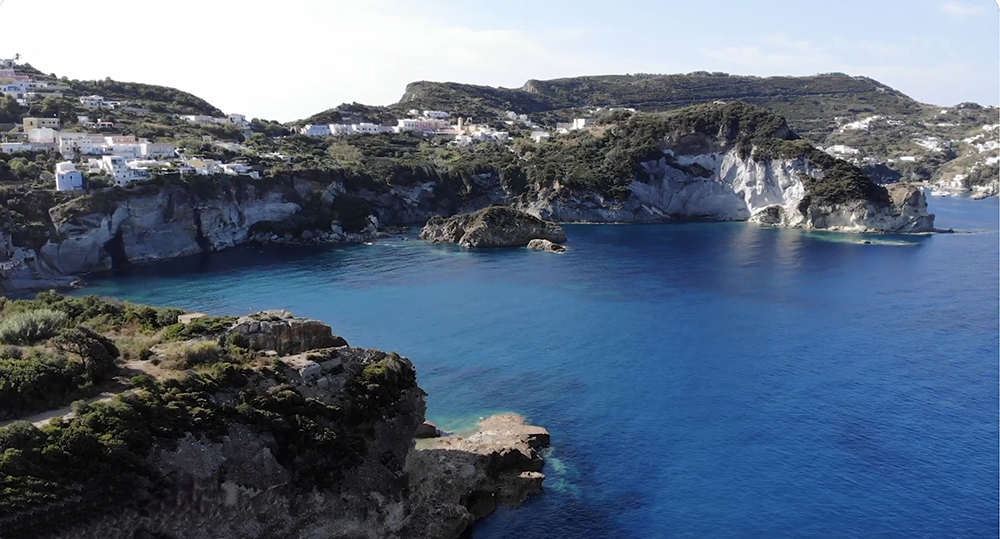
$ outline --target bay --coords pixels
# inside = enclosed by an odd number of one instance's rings
[[[928,538],[997,536],[1000,387],[998,202],[936,197],[930,201],[938,226],[970,233],[917,236],[860,236],[757,227],[743,223],[567,226],[569,252],[563,255],[508,249],[473,251],[422,243],[412,235],[357,246],[244,248],[147,267],[97,279],[81,292],[218,314],[241,314],[278,307],[326,321],[352,344],[396,351],[412,359],[428,398],[428,418],[453,431],[470,427],[480,417],[503,410],[521,413],[553,433],[544,493],[517,509],[502,509],[473,529],[473,538],[684,537],[843,537]]]

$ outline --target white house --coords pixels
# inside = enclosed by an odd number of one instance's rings
[[[543,131],[534,131],[531,133],[531,137],[534,142],[539,143],[550,138],[551,136],[549,132]]]
[[[91,108],[102,108],[106,106],[105,100],[102,96],[96,95],[92,95],[90,96],[84,96],[79,98],[80,102],[84,107]]]
[[[331,124],[328,126],[332,135],[350,135],[355,133],[355,126],[346,124]]]
[[[584,118],[578,118],[573,120],[571,130],[578,130],[583,129],[588,126],[592,124],[592,120]]]
[[[450,113],[442,111],[424,110],[422,115],[426,118],[441,119],[446,119],[450,117]]]
[[[307,136],[320,137],[331,135],[331,126],[328,124],[309,124],[300,129],[300,133]]]
[[[382,132],[382,126],[376,124],[370,123],[361,123],[352,125],[354,132],[361,134],[377,134]]]
[[[46,127],[44,128],[39,128],[29,129],[27,132],[29,142],[43,144],[51,144],[56,142],[57,131],[51,128]]]
[[[59,148],[61,155],[65,158],[73,158],[75,154],[84,155],[100,155],[105,153],[105,138],[99,135],[87,133],[71,132],[60,132],[58,136]]]
[[[125,158],[118,155],[102,156],[101,168],[111,175],[117,185],[124,186],[131,182],[148,179],[149,174],[146,170],[129,167]]]
[[[244,127],[250,124],[246,119],[245,115],[239,114],[230,114],[227,116],[228,122],[239,127]]]
[[[133,136],[105,136],[105,152],[111,154],[131,158],[137,158],[143,156],[143,151],[141,143]]]
[[[56,180],[56,187],[57,191],[74,191],[83,189],[83,175],[78,171],[73,163],[67,161],[58,163],[55,170]]]
[[[12,154],[24,151],[31,151],[32,147],[30,144],[21,142],[14,142],[10,143],[4,142],[0,144],[0,153]]]
[[[437,119],[399,119],[397,122],[399,131],[404,132],[409,131],[421,133],[432,133],[440,130],[449,128],[450,124],[447,120]]]
[[[213,117],[205,115],[181,115],[180,118],[193,123],[215,123],[215,119]]]
[[[139,144],[140,148],[140,152],[143,157],[170,157],[175,155],[176,146],[171,143],[160,142],[154,143],[144,141]]]
[[[178,167],[182,174],[193,173],[201,175],[209,175],[218,173],[220,170],[219,164],[216,160],[202,159],[191,159],[186,161]]]
[[[220,167],[224,174],[237,176],[242,175],[248,176],[254,179],[258,179],[260,174],[249,165],[241,163],[231,163],[229,164],[222,164]]]

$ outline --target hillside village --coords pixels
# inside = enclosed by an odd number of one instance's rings
[[[607,124],[626,119],[637,110],[631,107],[583,107],[571,110],[568,122],[552,121],[552,115],[530,115],[510,110],[472,118],[455,111],[393,107],[353,114],[350,106],[334,109],[331,123],[277,124],[235,113],[225,114],[192,96],[156,95],[144,85],[137,90],[113,81],[90,83],[45,76],[27,64],[0,59],[0,169],[0,182],[39,184],[60,191],[83,191],[124,187],[158,177],[213,176],[219,175],[264,178],[270,172],[296,166],[302,144],[316,146],[314,141],[331,140],[330,155],[338,154],[336,141],[365,136],[415,137],[434,147],[466,148],[481,144],[511,145],[518,139],[544,145],[575,131],[601,136]],[[863,168],[877,181],[934,180],[934,195],[954,195],[971,191],[978,196],[996,195],[996,172],[1000,157],[1000,124],[981,120],[995,116],[995,108],[970,104],[941,109],[934,124],[878,114],[835,118],[838,126],[820,149]],[[139,96],[136,100],[89,92],[104,85],[121,94],[121,85]],[[331,162],[347,164],[342,154]],[[314,166],[316,161],[307,159],[303,166]]]

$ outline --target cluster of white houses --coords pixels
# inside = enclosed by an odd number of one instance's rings
[[[63,97],[63,91],[70,90],[68,86],[51,82],[36,81],[29,75],[17,73],[13,68],[14,62],[10,60],[0,60],[0,94],[14,98],[23,106],[29,105],[31,101],[39,100],[48,97]]]
[[[454,125],[450,120],[450,112],[426,110],[422,111],[409,110],[412,118],[398,119],[396,125],[380,125],[372,123],[337,124],[307,124],[299,130],[302,135],[317,137],[388,133],[414,133],[424,135],[433,135],[454,136],[456,144],[469,144],[480,141],[492,141],[503,142],[509,140],[509,132],[499,131],[486,126],[469,123],[463,118],[459,118]]]
[[[123,186],[133,182],[148,180],[155,170],[169,170],[188,175],[206,175],[223,174],[235,176],[246,176],[256,179],[260,177],[257,170],[245,163],[223,163],[215,160],[195,158],[183,158],[171,161],[151,159],[131,159],[118,155],[105,155],[81,162],[79,166],[92,174],[106,174],[116,185]],[[77,169],[78,165],[70,161],[57,163],[55,170],[56,180],[56,189],[60,191],[83,190],[83,174]]]

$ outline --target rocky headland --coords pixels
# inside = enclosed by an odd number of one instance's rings
[[[415,435],[424,422],[424,397],[411,361],[394,353],[353,347],[319,321],[295,317],[287,311],[267,311],[237,319],[205,317],[150,330],[148,338],[160,341],[139,359],[117,362],[128,389],[89,405],[75,406],[71,415],[53,421],[44,434],[26,421],[0,427],[0,475],[7,490],[0,507],[2,537],[215,539],[220,538],[455,538],[500,504],[515,505],[542,489],[542,450],[550,444],[548,432],[510,414],[484,419],[476,431],[459,437],[447,435],[415,443]],[[27,306],[75,309],[82,304],[113,313],[116,305],[48,296]],[[166,322],[173,312],[125,308],[127,312],[148,312]],[[118,343],[118,330],[112,327],[105,340]],[[69,323],[91,323],[81,314]],[[57,452],[61,462],[44,464]]]

